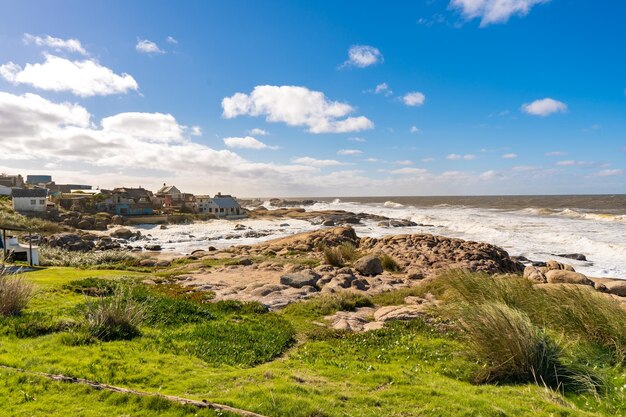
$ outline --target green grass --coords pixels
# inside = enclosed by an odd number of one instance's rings
[[[593,394],[553,391],[533,382],[474,384],[474,378],[483,365],[472,356],[462,332],[442,332],[437,325],[423,320],[393,323],[380,330],[363,334],[349,334],[331,331],[319,332],[315,338],[306,338],[316,329],[326,329],[323,317],[339,310],[350,310],[372,304],[372,299],[353,295],[314,299],[289,306],[279,313],[267,312],[261,305],[232,302],[211,302],[185,290],[137,285],[145,274],[122,278],[128,272],[51,268],[27,274],[37,287],[35,296],[25,313],[46,313],[51,321],[68,322],[77,317],[77,307],[95,297],[81,293],[79,289],[100,282],[92,279],[79,284],[71,282],[91,277],[130,283],[149,293],[147,303],[165,315],[210,313],[195,321],[168,323],[159,319],[140,325],[142,335],[133,339],[106,342],[77,340],[75,329],[61,328],[54,332],[24,339],[12,334],[0,334],[0,364],[36,371],[69,375],[140,390],[212,401],[254,411],[267,416],[308,417],[385,416],[620,416],[626,413],[625,389],[626,373],[622,365],[608,361],[613,356],[584,339],[577,346],[590,348],[574,358],[563,358],[578,363],[584,358],[589,366],[606,377],[606,393]],[[207,411],[191,410],[157,400],[99,392],[72,384],[62,384],[0,369],[0,401],[5,415],[122,415],[143,416],[199,414],[212,415]],[[453,302],[452,288],[443,285],[428,289]],[[420,292],[407,290],[398,295],[388,294],[379,300],[389,303]],[[161,297],[171,299],[167,305],[156,301]]]
[[[384,271],[395,272],[400,272],[403,270],[402,269],[398,263],[396,262],[394,258],[387,254],[384,254],[380,256],[380,258]]]
[[[37,218],[23,216],[12,209],[11,199],[0,195],[0,224],[10,227],[30,229],[32,232],[46,234],[58,233],[70,229],[62,226],[57,223]]]

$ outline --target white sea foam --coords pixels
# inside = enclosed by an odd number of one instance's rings
[[[514,256],[522,255],[537,261],[556,259],[554,254],[583,253],[590,262],[560,259],[565,262],[573,264],[576,270],[591,276],[626,278],[626,217],[568,209],[562,210],[544,209],[502,210],[442,205],[431,207],[415,207],[406,205],[382,203],[354,203],[337,199],[331,202],[320,202],[304,208],[308,210],[343,210],[381,215],[394,218],[411,220],[423,226],[396,228],[379,227],[376,222],[367,222],[354,226],[358,235],[377,237],[390,234],[413,233],[429,233],[495,244],[502,247]],[[315,229],[309,222],[294,220],[257,220],[249,219],[236,222],[221,220],[177,226],[173,225],[164,230],[157,227],[142,226],[142,232],[151,234],[156,243],[160,243],[165,250],[188,253],[195,249],[204,249],[208,246],[225,247],[237,244],[250,244],[269,239]],[[245,231],[233,231],[235,223],[241,223],[255,231],[272,234],[264,237],[244,237]],[[223,239],[230,235],[232,239]]]

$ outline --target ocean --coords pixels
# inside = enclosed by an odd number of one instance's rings
[[[384,197],[318,198],[316,204],[303,206],[306,210],[342,210],[375,214],[393,218],[412,220],[421,225],[413,227],[388,228],[366,221],[354,227],[358,235],[375,237],[391,234],[428,233],[490,243],[502,247],[513,256],[523,256],[535,261],[554,259],[572,264],[576,270],[593,277],[609,277],[626,279],[626,195],[608,195],[586,196],[485,196],[457,197]],[[210,245],[220,248],[238,244],[251,244],[264,240],[319,228],[301,220],[261,220],[245,219],[236,221],[218,220],[187,225],[172,225],[163,230],[157,226],[143,225],[138,227],[166,250],[188,254],[195,249],[205,249]],[[578,261],[557,257],[556,254],[580,253],[586,256],[587,261]],[[242,231],[233,231],[236,222],[249,228]],[[264,207],[271,208],[268,201]]]

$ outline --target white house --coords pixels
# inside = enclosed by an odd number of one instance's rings
[[[229,195],[223,195],[219,193],[212,198],[206,195],[202,195],[196,196],[196,205],[198,213],[208,213],[213,214],[217,217],[232,217],[241,216],[241,208],[236,199]]]
[[[3,196],[10,196],[13,188],[2,185],[0,185],[0,195]]]
[[[14,188],[11,193],[13,205],[13,209],[18,212],[32,213],[37,212],[45,212],[46,208],[48,190],[40,188],[32,189],[26,189]]]
[[[14,262],[18,260],[27,262],[31,265],[35,266],[39,265],[39,251],[38,247],[26,245],[18,243],[17,237],[7,235],[6,242],[3,241],[3,234],[0,234],[0,249],[7,254],[11,254]]]

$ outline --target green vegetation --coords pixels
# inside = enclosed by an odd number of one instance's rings
[[[201,293],[172,284],[142,285],[145,274],[123,271],[50,268],[28,273],[26,278],[36,286],[34,295],[24,312],[0,322],[0,365],[40,372],[62,374],[134,389],[226,404],[270,416],[306,417],[319,416],[485,416],[620,416],[626,414],[626,372],[619,356],[620,329],[609,327],[626,314],[602,295],[586,304],[579,298],[595,294],[580,288],[580,294],[564,286],[532,287],[520,278],[496,278],[473,274],[451,273],[422,286],[371,297],[349,292],[322,296],[270,313],[260,304],[229,301],[215,302]],[[81,385],[54,382],[36,375],[0,368],[0,401],[5,415],[55,415],[211,416],[223,414],[176,405],[159,397],[147,398],[97,391]],[[424,319],[389,323],[382,329],[359,335],[329,329],[323,317],[335,312],[380,304],[398,304],[408,295],[422,295],[430,291],[443,303]],[[118,302],[120,306],[133,302],[143,310],[142,320],[134,323],[139,332],[130,340],[102,340],[91,336],[83,319],[87,306]],[[502,361],[503,355],[512,356],[511,363]],[[29,334],[24,328],[40,329]],[[584,325],[575,321],[585,316]]]
[[[337,267],[341,267],[359,258],[359,254],[356,248],[352,243],[348,242],[344,242],[338,246],[332,247],[323,246],[319,249],[323,252],[325,263]]]
[[[141,259],[126,250],[110,250],[98,252],[90,252],[70,251],[43,245],[39,247],[40,265],[45,266],[56,266],[82,268],[117,269],[128,269],[132,267],[138,267]]]
[[[143,320],[144,316],[144,306],[130,298],[121,288],[113,293],[111,297],[99,297],[97,300],[88,302],[85,306],[84,316],[85,322],[85,327],[89,335],[96,338],[104,341],[119,340],[129,340],[140,335],[139,327]]]
[[[27,217],[14,211],[12,208],[11,199],[5,196],[0,196],[0,224],[9,227],[30,229],[33,232],[46,234],[57,233],[66,229],[58,224],[50,221],[34,217]]]

